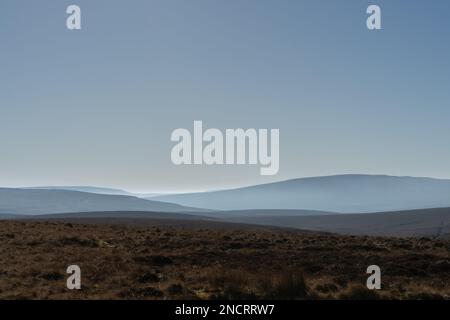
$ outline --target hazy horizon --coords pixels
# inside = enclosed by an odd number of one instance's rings
[[[223,191],[231,189],[237,189],[266,184],[284,182],[292,180],[316,178],[324,178],[346,176],[380,176],[400,178],[416,178],[421,179],[446,180],[450,180],[449,178],[430,177],[420,176],[413,176],[409,175],[399,176],[383,174],[348,173],[344,174],[336,174],[320,176],[315,176],[295,177],[287,179],[278,180],[256,184],[243,184],[220,188],[206,189],[178,190],[160,190],[156,189],[152,190],[137,190],[129,189],[118,186],[87,185],[33,185],[11,186],[7,186],[1,185],[0,188],[15,188],[22,189],[45,188],[96,188],[103,189],[101,188],[123,191],[128,192],[132,195],[144,195],[148,194],[163,195],[189,193],[200,193],[205,192]]]

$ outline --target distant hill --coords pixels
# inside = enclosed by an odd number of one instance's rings
[[[61,213],[77,212],[108,211],[146,211],[169,212],[176,212],[203,211],[165,202],[147,200],[129,196],[115,195],[106,195],[74,191],[63,190],[29,189],[16,189],[0,188],[0,214],[8,214],[31,215]]]
[[[224,220],[231,222],[294,228],[306,230],[329,232],[344,234],[357,235],[396,236],[422,236],[440,238],[450,238],[450,208],[438,208],[436,209],[426,209],[405,211],[373,213],[369,214],[349,214],[327,215],[295,216],[284,216],[275,214],[271,216],[267,215],[232,216]]]
[[[177,203],[181,205],[222,210],[273,209],[294,209],[328,211],[346,213],[362,213],[442,207],[450,207],[450,180],[444,180],[428,178],[402,177],[379,175],[337,175],[320,177],[304,178],[223,191],[172,195],[156,197],[151,199]]]
[[[34,187],[22,188],[29,190],[29,189],[42,190],[59,190],[76,191],[92,193],[100,194],[113,195],[122,195],[135,196],[134,194],[124,190],[112,188],[97,187],[83,186],[37,186],[39,187]]]
[[[100,187],[82,186],[37,186],[35,187],[30,187],[23,188],[21,189],[49,190],[59,190],[76,191],[92,193],[98,194],[113,195],[124,195],[147,199],[153,198],[153,197],[165,195],[166,194],[152,193],[135,193],[129,192],[125,190],[113,188]]]
[[[329,215],[338,214],[334,212],[321,211],[313,210],[306,210],[270,209],[257,209],[253,210],[241,210],[219,211],[211,211],[201,212],[197,214],[204,216],[216,218],[225,219],[236,217],[263,217],[270,216],[268,217],[281,216],[308,216]]]
[[[202,213],[142,212],[119,211],[99,212],[79,212],[58,214],[26,216],[4,216],[0,215],[0,219],[6,220],[10,219],[41,220],[69,220],[74,222],[100,224],[105,223],[132,224],[143,226],[148,225],[157,225],[161,224],[171,226],[189,225],[204,228],[230,227],[241,230],[256,225],[267,228],[280,228],[297,229],[312,232],[327,232],[350,235],[390,236],[405,237],[424,237],[450,239],[450,208],[437,208],[405,211],[372,213],[368,214],[327,214],[319,212],[310,212],[308,216],[306,211],[274,210],[271,214],[269,210],[260,210]]]
[[[15,214],[0,214],[0,220],[7,220],[14,219],[22,217]]]
[[[210,217],[192,214],[184,213],[165,212],[135,211],[106,211],[104,212],[78,212],[54,214],[27,216],[27,218],[30,217],[34,219],[149,219],[180,220],[205,220],[212,221],[217,220]]]

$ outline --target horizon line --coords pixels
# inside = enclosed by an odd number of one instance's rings
[[[45,189],[54,190],[68,188],[84,188],[107,189],[119,191],[127,193],[131,196],[152,196],[150,195],[160,196],[176,194],[203,193],[231,190],[272,184],[304,179],[327,178],[345,176],[370,176],[374,177],[378,176],[402,178],[430,179],[435,180],[450,181],[450,178],[435,177],[429,176],[394,175],[392,174],[370,173],[343,173],[339,174],[333,174],[313,176],[306,176],[284,179],[256,184],[251,184],[213,189],[215,188],[204,190],[189,190],[177,191],[173,190],[169,191],[130,191],[130,189],[119,187],[121,186],[110,186],[88,185],[81,185],[77,184],[72,185],[68,184],[54,185],[37,185],[15,186],[0,186],[0,189]]]

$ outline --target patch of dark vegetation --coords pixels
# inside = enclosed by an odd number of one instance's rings
[[[338,290],[338,286],[333,283],[329,283],[325,284],[320,284],[315,287],[315,290],[320,293],[328,294],[337,292]]]
[[[418,292],[420,293],[416,293],[410,294],[406,297],[410,300],[444,300],[445,298],[444,296],[438,293],[430,292]]]
[[[172,284],[167,288],[167,292],[171,295],[179,295],[183,293],[184,291],[184,287],[180,284]]]
[[[133,299],[152,298],[162,298],[164,295],[162,291],[153,287],[146,287],[142,288],[131,288],[127,290],[121,292],[120,295],[123,298]]]
[[[69,237],[63,237],[59,239],[56,241],[56,245],[61,246],[75,246],[88,247],[93,248],[98,247],[98,242],[93,239],[84,239],[77,236],[73,236]]]
[[[140,283],[153,283],[161,281],[157,274],[147,272],[143,274],[142,275],[137,277],[137,281]]]
[[[64,275],[60,274],[62,273],[54,272],[46,272],[42,273],[34,274],[35,277],[43,279],[49,281],[58,281],[64,279]]]
[[[154,265],[157,266],[164,266],[173,264],[173,260],[171,258],[161,255],[153,255],[149,256],[139,256],[134,258],[135,261],[140,264]]]

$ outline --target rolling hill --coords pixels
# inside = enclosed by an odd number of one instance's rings
[[[444,180],[428,178],[402,177],[379,175],[339,175],[322,177],[304,178],[229,190],[209,192],[162,196],[152,198],[152,200],[166,201],[186,206],[225,210],[272,209],[294,209],[327,211],[345,213],[366,213],[384,211],[393,211],[445,207],[450,207],[450,180]]]
[[[185,207],[180,205],[156,201],[142,199],[130,196],[114,195],[105,195],[75,191],[63,190],[29,189],[18,189],[0,188],[0,214],[9,215],[32,215],[76,212],[109,211],[137,211],[178,212],[201,211],[202,210]]]
[[[439,208],[435,209],[427,209],[391,212],[383,212],[367,214],[333,214],[322,212],[310,212],[283,210],[266,210],[207,212],[192,212],[186,213],[164,212],[125,211],[89,212],[78,212],[54,214],[32,215],[0,215],[0,220],[12,220],[16,219],[48,221],[53,220],[68,220],[76,222],[99,224],[106,223],[132,224],[144,226],[150,224],[183,225],[201,226],[207,228],[220,226],[224,227],[228,226],[238,229],[246,229],[250,226],[262,226],[272,228],[298,229],[311,232],[326,232],[349,235],[387,236],[406,237],[424,237],[450,239],[450,208]]]
[[[253,210],[241,210],[219,211],[212,211],[200,212],[199,215],[204,216],[221,219],[225,219],[237,217],[263,217],[286,216],[310,216],[333,215],[338,213],[332,212],[312,210],[300,210],[278,209],[255,209]]]
[[[91,193],[99,194],[112,195],[121,195],[132,196],[140,198],[150,198],[164,195],[166,194],[150,193],[133,193],[125,190],[114,188],[101,187],[85,186],[36,186],[34,187],[27,187],[21,189],[42,190],[56,190],[77,191]]]
[[[37,187],[30,187],[24,188],[22,189],[33,190],[58,190],[75,191],[91,193],[99,194],[112,195],[118,195],[135,196],[135,194],[133,194],[127,191],[121,189],[111,188],[100,187],[82,186],[39,186]]]
[[[193,220],[218,221],[218,220],[208,216],[184,213],[168,212],[135,211],[111,211],[97,212],[81,212],[61,213],[27,216],[20,216],[29,219],[68,219],[72,219],[76,220],[81,219],[94,219],[98,220],[107,219],[120,219],[125,220],[129,219],[136,220],[153,220],[157,219],[168,220],[187,220],[185,221]]]
[[[318,215],[302,216],[262,215],[240,216],[230,216],[224,220],[237,223],[246,223],[256,225],[265,225],[282,227],[295,228],[306,230],[329,232],[350,235],[396,236],[405,236],[445,238],[450,238],[450,208],[438,208],[436,209],[428,209],[388,212],[383,212],[367,214],[352,214]]]

